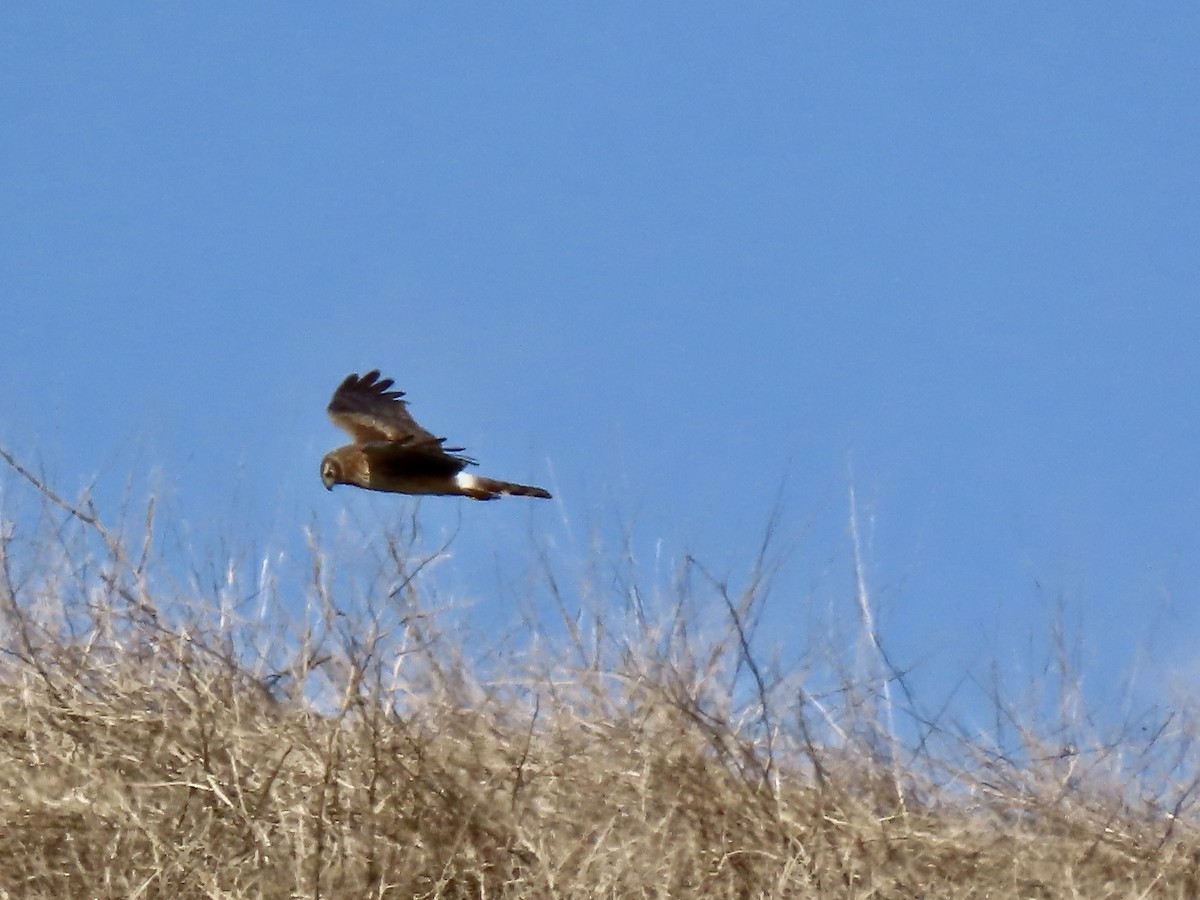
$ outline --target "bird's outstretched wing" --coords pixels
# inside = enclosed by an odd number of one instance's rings
[[[350,434],[357,445],[391,442],[404,447],[406,452],[445,455],[461,452],[463,448],[447,448],[443,446],[445,438],[436,436],[420,426],[408,411],[403,391],[390,389],[394,382],[391,378],[380,378],[379,370],[372,370],[364,375],[350,374],[337,388],[327,408],[328,413],[335,424]],[[455,457],[464,464],[475,462],[467,457]]]

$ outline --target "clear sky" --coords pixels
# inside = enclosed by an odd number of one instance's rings
[[[1195,680],[1200,555],[1200,6],[1111,3],[361,4],[351,7],[300,2],[221,5],[4,3],[0,20],[0,442],[71,491],[97,478],[110,498],[149,473],[194,534],[248,533],[291,547],[311,521],[334,523],[341,511],[384,522],[408,500],[321,489],[318,460],[341,440],[322,409],[344,374],[379,367],[408,391],[417,420],[479,456],[483,473],[549,486],[555,502],[425,500],[420,513],[432,531],[458,526],[454,584],[484,585],[533,528],[566,557],[627,528],[649,568],[693,551],[719,571],[742,571],[780,492],[787,559],[774,599],[781,622],[798,625],[848,577],[848,489],[857,489],[872,587],[898,659],[947,684],[990,652],[1020,668],[1025,637],[1041,633],[1059,595],[1070,601],[1097,684],[1135,663],[1151,686]]]

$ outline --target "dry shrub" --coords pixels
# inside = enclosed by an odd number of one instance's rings
[[[35,502],[0,528],[0,898],[562,897],[1194,897],[1198,891],[1191,726],[1178,717],[1144,740],[1070,744],[1039,731],[997,693],[993,707],[1016,737],[966,735],[921,710],[873,630],[865,590],[859,598],[871,667],[818,658],[785,673],[756,659],[753,634],[771,580],[768,545],[736,588],[687,559],[662,604],[649,604],[566,586],[543,547],[543,590],[563,614],[557,627],[527,621],[523,639],[486,664],[470,663],[464,636],[429,599],[430,570],[447,548],[423,551],[416,523],[380,539],[372,578],[339,570],[338,553],[312,537],[309,560],[283,573],[229,569],[207,579],[155,551],[153,505],[138,529],[108,529],[88,500],[67,501],[5,453],[13,488],[27,487]],[[833,689],[814,691],[821,674],[838,676]]]

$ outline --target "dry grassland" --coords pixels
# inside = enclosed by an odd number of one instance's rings
[[[8,456],[0,526],[0,898],[847,898],[1200,897],[1194,726],[1176,714],[1155,727],[1065,745],[1053,723],[1036,727],[1017,701],[993,697],[1000,736],[966,735],[925,711],[886,662],[876,635],[865,636],[877,666],[839,667],[823,659],[782,674],[754,656],[752,635],[768,581],[761,565],[738,587],[710,577],[693,561],[673,600],[652,615],[592,586],[593,601],[583,602],[546,570],[543,588],[562,605],[562,621],[498,656],[483,657],[427,596],[428,563],[410,529],[379,539],[376,572],[343,579],[334,556],[314,539],[309,560],[294,564],[295,587],[267,567],[189,575],[155,546],[152,507],[140,527],[108,529],[87,500],[67,501]],[[817,670],[841,672],[836,690],[810,693]]]

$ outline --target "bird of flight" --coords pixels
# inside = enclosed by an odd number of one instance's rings
[[[391,390],[393,379],[381,379],[377,369],[363,375],[351,374],[339,385],[326,409],[334,423],[353,437],[353,442],[327,453],[321,462],[321,478],[326,489],[331,490],[335,484],[346,484],[370,490],[417,495],[449,495],[469,497],[476,500],[493,500],[504,494],[551,499],[551,494],[542,488],[497,480],[467,473],[464,468],[478,464],[470,456],[462,455],[464,448],[443,446],[446,438],[436,437],[416,423],[408,411],[403,391]]]

